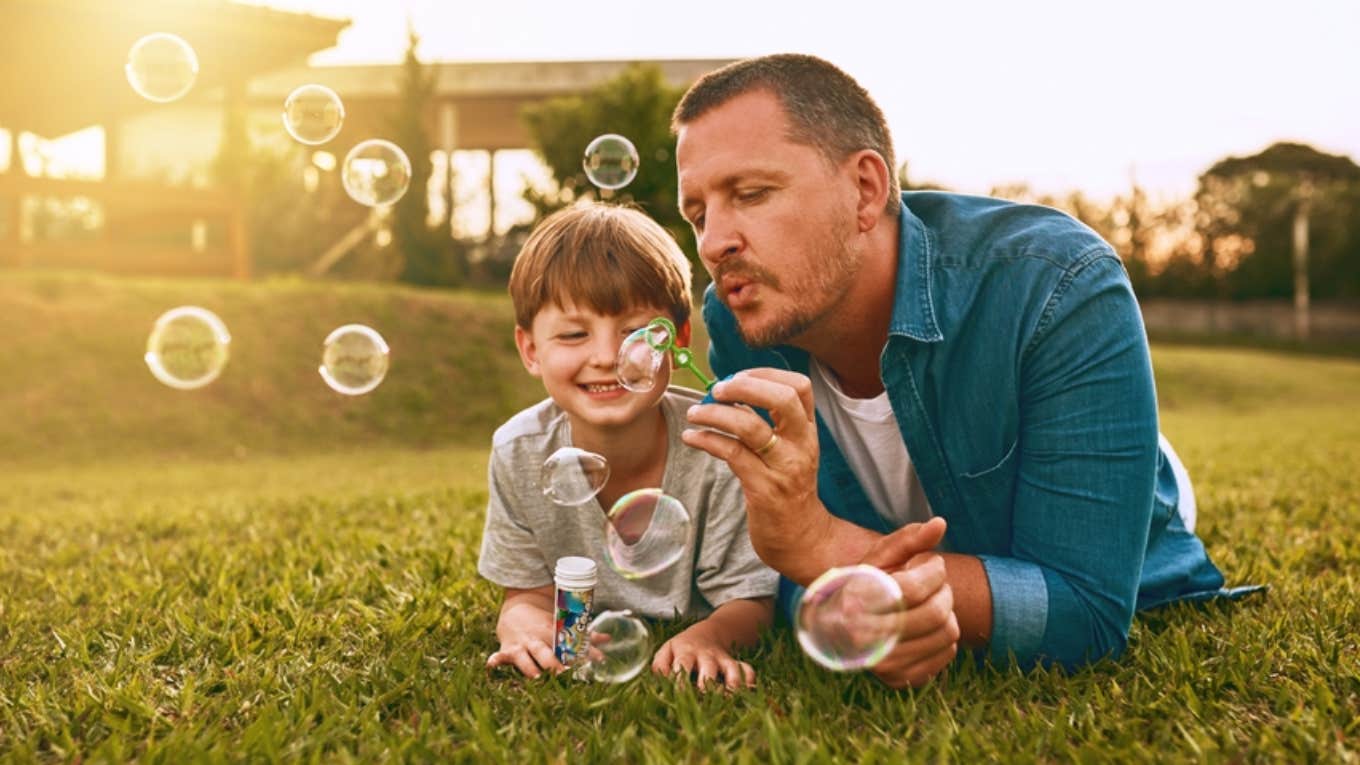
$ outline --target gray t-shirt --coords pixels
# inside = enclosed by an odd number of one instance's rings
[[[679,436],[686,425],[685,410],[701,401],[701,393],[672,385],[660,401],[667,429],[667,454],[661,490],[683,503],[692,520],[685,553],[676,564],[652,577],[629,581],[605,564],[605,511],[596,499],[579,507],[559,507],[543,495],[540,476],[544,461],[557,449],[571,445],[569,418],[549,398],[519,413],[495,431],[489,469],[489,501],[478,567],[481,576],[505,588],[530,589],[553,583],[552,568],[559,557],[570,555],[586,556],[598,562],[598,583],[595,590],[595,610],[630,608],[636,613],[658,618],[703,618],[729,599],[769,597],[777,592],[778,574],[761,563],[750,545],[741,485],[724,462],[682,443]]]

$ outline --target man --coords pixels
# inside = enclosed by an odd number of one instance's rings
[[[898,192],[890,134],[876,104],[852,78],[823,60],[803,55],[778,55],[738,62],[701,78],[684,96],[674,115],[681,210],[696,232],[701,259],[713,278],[702,313],[711,336],[710,362],[720,376],[744,370],[713,389],[717,400],[765,409],[768,421],[746,407],[711,405],[692,408],[685,442],[726,460],[743,484],[753,545],[762,559],[785,576],[780,605],[789,614],[801,589],[829,567],[864,561],[894,570],[906,601],[898,646],[874,671],[891,686],[922,685],[952,661],[959,643],[1024,663],[1055,662],[1069,666],[1123,651],[1134,609],[1221,594],[1222,578],[1192,530],[1188,478],[1178,487],[1175,455],[1159,445],[1153,373],[1139,311],[1121,262],[1106,242],[1067,215],[1045,208],[940,192]]]

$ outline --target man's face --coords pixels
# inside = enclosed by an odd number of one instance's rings
[[[777,96],[762,90],[739,95],[679,129],[677,159],[681,212],[694,229],[702,262],[713,278],[718,295],[734,314],[745,343],[759,347],[785,343],[819,326],[845,298],[864,258],[855,236],[857,191],[853,174],[847,167],[834,168],[817,148],[788,140],[789,123]]]

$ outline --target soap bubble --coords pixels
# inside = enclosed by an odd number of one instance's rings
[[[663,327],[650,324],[629,334],[620,346],[616,362],[616,376],[621,385],[627,390],[639,393],[649,392],[655,387],[658,375],[668,355],[666,350],[671,342],[670,333]]]
[[[834,671],[850,671],[873,667],[890,652],[897,642],[903,605],[900,587],[890,575],[871,565],[860,564],[852,566],[832,568],[816,579],[806,590],[799,605],[795,625],[798,641],[806,653],[819,664]]]
[[[288,133],[299,142],[309,145],[318,145],[326,143],[336,136],[341,129],[345,114],[343,103],[334,91],[322,85],[308,84],[293,90],[285,101],[282,114],[283,123]]]
[[[145,36],[136,41],[130,50],[125,68],[126,79],[136,93],[147,100],[159,103],[168,103],[181,98],[192,88],[199,70],[198,59],[192,47],[181,38],[171,34],[158,33]]]
[[[156,320],[148,339],[145,361],[154,377],[168,386],[183,390],[200,388],[212,382],[220,375],[229,357],[230,334],[221,319],[208,310],[193,306],[182,306],[167,311]]]
[[[618,499],[607,514],[605,557],[608,564],[623,577],[630,579],[639,579],[655,575],[676,563],[685,554],[691,534],[691,520],[688,512],[680,501],[658,489],[648,488],[626,494]]]
[[[632,615],[631,610],[617,611],[604,611],[594,618],[588,627],[589,637],[589,674],[596,682],[623,683],[637,676],[647,664],[651,654],[651,637],[648,629],[642,620]]]
[[[405,153],[393,143],[380,139],[370,139],[357,144],[347,155],[342,166],[342,183],[349,196],[361,204],[372,206],[392,205],[403,196],[410,184],[412,176],[412,166]]]
[[[584,152],[583,167],[589,180],[598,187],[603,189],[616,190],[626,186],[634,180],[639,168],[639,156],[636,149],[630,140],[618,134],[605,134],[593,139]]]
[[[558,505],[569,506],[583,505],[595,497],[609,481],[610,469],[607,461],[603,456],[581,449],[570,446],[559,448],[544,462],[541,473],[541,484],[544,495]]]
[[[367,326],[356,324],[348,324],[340,327],[331,332],[323,342],[323,357],[319,372],[326,384],[335,391],[348,395],[360,395],[373,391],[383,380],[389,368],[389,347],[380,334]]]

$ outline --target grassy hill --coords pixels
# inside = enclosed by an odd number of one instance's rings
[[[0,461],[81,462],[114,456],[146,455],[214,458],[382,447],[423,448],[448,444],[484,444],[505,416],[542,396],[541,386],[522,371],[512,344],[513,319],[508,300],[499,295],[426,291],[387,286],[299,282],[254,283],[132,280],[65,274],[17,274],[0,273],[0,318],[9,373],[0,389]],[[206,307],[224,320],[232,335],[231,358],[221,378],[196,392],[173,390],[154,380],[142,360],[152,323],[165,310],[184,304]],[[327,389],[318,373],[323,339],[335,326],[364,323],[380,331],[392,349],[390,370],[382,386],[368,395],[350,398]]]

